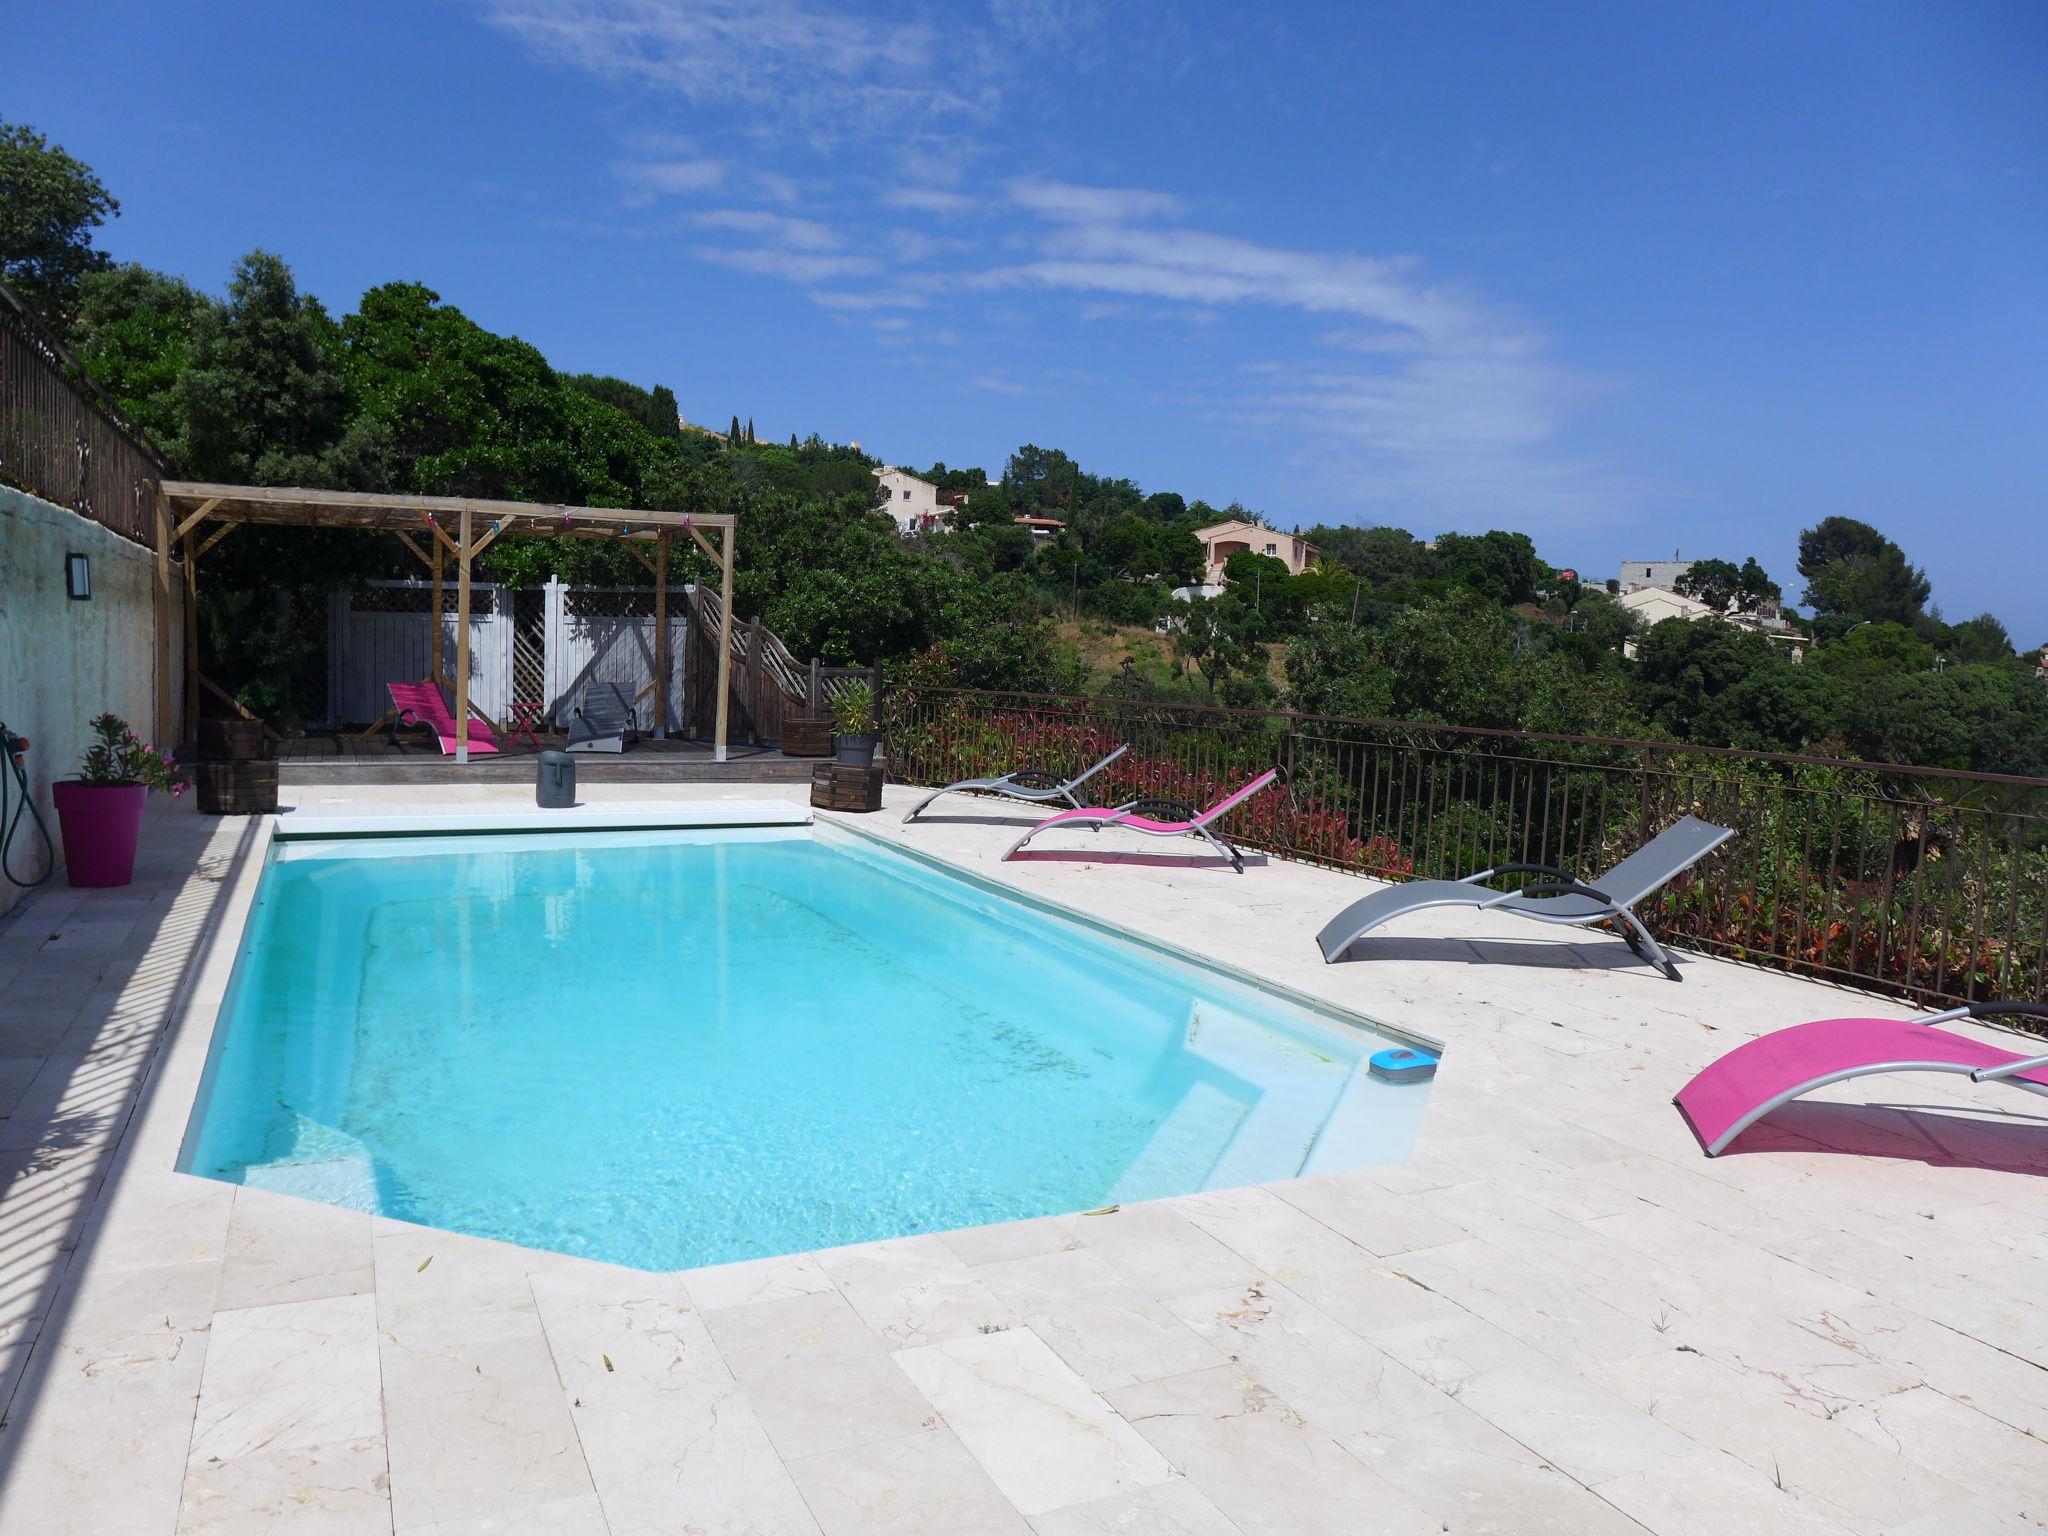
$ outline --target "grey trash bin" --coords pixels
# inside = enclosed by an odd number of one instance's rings
[[[571,808],[576,801],[576,761],[567,752],[548,749],[540,754],[537,787],[537,804],[542,808]]]

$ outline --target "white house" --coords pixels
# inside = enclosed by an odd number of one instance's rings
[[[942,526],[944,514],[935,485],[899,469],[882,467],[872,470],[886,496],[886,509],[896,522],[900,533],[906,535]]]
[[[1622,594],[1615,599],[1616,605],[1635,616],[1644,629],[1666,619],[1681,618],[1690,622],[1720,615],[1708,605],[1659,585],[1638,585],[1625,588]],[[1644,567],[1639,564],[1632,568],[1640,570]]]

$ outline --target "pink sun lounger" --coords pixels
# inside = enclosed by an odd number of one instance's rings
[[[396,712],[396,723],[425,726],[434,731],[444,755],[452,755],[456,750],[456,723],[438,685],[432,682],[389,682],[387,688]],[[469,750],[474,754],[494,754],[502,750],[488,724],[472,716],[469,733]]]
[[[1867,1075],[1915,1071],[1963,1074],[1978,1082],[2000,1081],[2033,1093],[2048,1094],[2048,1055],[2024,1055],[1931,1026],[1960,1019],[2018,1015],[2048,1020],[2048,1005],[2025,1003],[1979,1003],[1916,1019],[1835,1018],[1794,1025],[1741,1045],[1698,1073],[1673,1100],[1709,1157],[1716,1156],[1753,1123],[1786,1103],[1825,1085]]]
[[[1121,827],[1154,836],[1198,835],[1229,860],[1238,873],[1244,872],[1241,852],[1210,830],[1211,825],[1278,778],[1278,769],[1271,769],[1200,813],[1183,802],[1153,799],[1139,800],[1117,808],[1085,807],[1062,811],[1041,821],[1024,834],[1002,857],[1008,861],[1039,833],[1061,825],[1099,829]],[[1155,819],[1154,812],[1175,816],[1173,820]]]

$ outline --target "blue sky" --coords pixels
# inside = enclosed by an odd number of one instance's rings
[[[1393,522],[1419,532],[1525,528],[1548,559],[1604,576],[1624,557],[1757,554],[1796,598],[1796,531],[1831,512],[1872,520],[1925,566],[1951,619],[1990,608],[2028,645],[2048,639],[2048,7],[1985,3],[1245,5],[1009,0],[946,7],[823,0],[430,0],[339,6],[79,2],[12,13],[6,118],[33,123],[96,167],[125,206],[105,245],[217,290],[237,254],[270,247],[337,311],[375,282],[411,278],[567,367],[671,385],[691,419],[856,440],[894,462],[1000,465],[1018,442],[1061,446],[1089,469],[1295,521]]]

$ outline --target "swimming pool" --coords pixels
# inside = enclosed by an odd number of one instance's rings
[[[844,829],[824,826],[279,841],[260,884],[180,1161],[183,1170],[481,1236],[664,1271],[1098,1206],[1405,1158],[1428,1090],[1372,1080],[1364,1059],[1391,1039],[1221,971],[1017,899]]]

